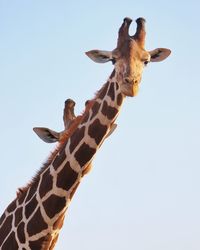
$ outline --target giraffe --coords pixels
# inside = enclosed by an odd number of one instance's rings
[[[136,19],[137,27],[134,36],[129,35],[129,28],[132,21],[130,18],[125,18],[119,30],[118,36],[117,47],[112,51],[92,50],[86,53],[94,62],[103,63],[110,61],[114,63],[114,68],[108,80],[96,94],[83,114],[78,117],[66,134],[55,151],[27,186],[25,191],[8,206],[0,219],[0,249],[5,250],[14,249],[29,250],[39,250],[54,249],[57,240],[64,221],[65,214],[72,198],[80,182],[84,172],[88,165],[93,159],[112,127],[119,113],[124,100],[127,96],[133,97],[137,94],[144,66],[150,62],[158,62],[163,60],[169,56],[171,51],[168,49],[160,48],[150,51],[146,51],[144,47],[146,34],[145,29],[145,20],[141,18]]]

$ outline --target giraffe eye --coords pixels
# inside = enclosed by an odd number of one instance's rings
[[[144,64],[146,67],[149,62],[148,60],[147,60],[146,61],[145,59]]]
[[[116,59],[114,58],[111,60],[113,65],[116,63]]]

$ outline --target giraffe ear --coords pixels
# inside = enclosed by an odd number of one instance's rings
[[[153,62],[159,62],[164,60],[171,54],[171,50],[164,48],[158,48],[156,49],[152,50],[154,51],[149,51],[149,53],[151,57],[150,61]]]
[[[94,62],[99,63],[105,63],[109,61],[113,61],[114,59],[111,51],[96,50],[92,50],[85,53],[90,59],[92,59]]]
[[[45,142],[48,143],[53,143],[58,141],[59,139],[59,137],[60,133],[58,133],[50,129],[42,127],[34,127],[33,130],[38,136],[41,139]]]

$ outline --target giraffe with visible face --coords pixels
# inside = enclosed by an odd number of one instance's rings
[[[130,18],[125,18],[119,30],[117,46],[113,51],[107,51],[93,50],[86,53],[90,58],[96,62],[102,63],[110,61],[114,62],[114,69],[107,81],[89,103],[89,105],[83,114],[74,120],[77,120],[70,128],[68,132],[47,162],[27,186],[26,190],[7,207],[0,219],[0,249],[5,250],[13,249],[30,250],[36,249],[41,250],[54,249],[65,215],[67,209],[86,168],[93,159],[96,153],[109,133],[119,113],[124,100],[128,96],[134,97],[137,94],[144,66],[150,62],[157,62],[165,59],[170,54],[170,50],[161,48],[150,51],[145,51],[145,20],[141,18],[136,19],[137,27],[136,32],[134,36],[129,35],[129,27],[132,21]]]

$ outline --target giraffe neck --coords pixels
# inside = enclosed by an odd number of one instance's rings
[[[13,201],[2,216],[0,220],[0,248],[4,249],[9,249],[9,246],[20,246],[20,249],[32,249],[35,247],[38,249],[53,249],[64,220],[64,215],[75,191],[79,184],[84,171],[92,160],[96,152],[103,142],[110,130],[112,125],[117,117],[121,107],[124,97],[120,92],[120,89],[115,77],[115,71],[113,71],[110,78],[92,101],[81,118],[77,127],[69,138],[64,142],[52,161],[45,165],[20,197]]]
[[[72,162],[72,166],[74,163],[74,169],[77,171],[82,171],[89,161],[92,159],[96,152],[103,142],[110,130],[119,113],[124,98],[120,91],[119,86],[114,77],[111,77],[101,90],[99,92],[96,97],[92,102],[92,106],[84,115],[83,119],[75,132],[71,137],[69,142],[69,146]]]

